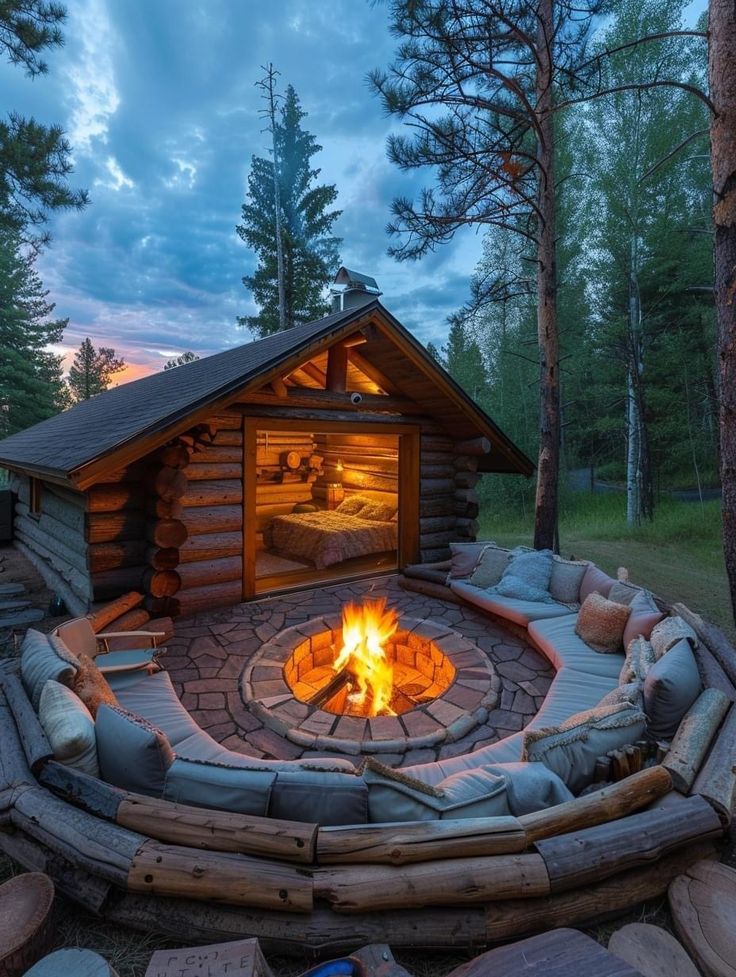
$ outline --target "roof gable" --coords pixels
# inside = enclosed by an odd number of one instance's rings
[[[459,415],[476,432],[488,434],[506,457],[509,465],[501,470],[529,473],[534,466],[484,413],[377,300],[211,356],[116,387],[0,442],[0,465],[51,478],[75,481],[75,473],[101,459],[117,455],[124,447],[133,450],[145,438],[138,456],[148,453],[156,444],[150,443],[152,437],[161,443],[190,426],[192,415],[211,406],[223,407],[246,388],[254,387],[286,362],[296,364],[301,353],[329,347],[361,321],[373,318],[380,331],[379,341],[390,346],[398,342],[411,354],[408,377],[416,377],[417,364],[421,375],[434,379],[435,384],[424,385],[425,397],[412,397],[412,390],[405,391],[429,414],[441,420],[446,413],[431,404],[449,398]],[[435,385],[445,390],[433,393]]]

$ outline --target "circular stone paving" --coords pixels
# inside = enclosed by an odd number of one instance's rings
[[[397,767],[440,760],[475,751],[526,726],[542,705],[554,673],[546,659],[528,644],[522,631],[512,629],[471,607],[401,590],[395,576],[388,576],[294,592],[209,611],[176,622],[175,634],[161,660],[182,702],[197,723],[225,747],[249,758],[290,759],[336,756],[332,738],[349,745],[341,753],[361,754],[355,731],[356,717],[339,716],[331,734],[304,747],[269,727],[244,702],[242,679],[245,671],[265,645],[293,626],[309,628],[311,619],[334,617],[339,622],[343,604],[384,596],[398,614],[442,626],[464,637],[480,651],[500,680],[499,699],[486,718],[455,741],[445,739],[434,746],[380,753],[382,762]],[[304,704],[294,700],[291,725],[296,728],[305,717]]]
[[[401,615],[396,633],[386,644],[387,659],[420,679],[420,696],[398,715],[382,715],[369,718],[341,715],[309,703],[329,675],[335,674],[331,664],[343,637],[341,616],[322,616],[279,632],[254,655],[244,671],[242,685],[243,698],[250,711],[270,729],[301,747],[349,753],[403,753],[409,750],[434,747],[445,742],[455,742],[486,721],[499,698],[500,680],[487,657],[475,643],[442,624]]]

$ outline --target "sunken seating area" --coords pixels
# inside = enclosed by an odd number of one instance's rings
[[[292,952],[332,953],[353,948],[377,936],[394,946],[469,947],[498,942],[546,928],[588,922],[662,894],[672,879],[700,859],[714,855],[714,845],[730,826],[734,796],[733,745],[736,660],[723,635],[681,607],[668,608],[628,582],[614,581],[590,564],[563,562],[537,599],[512,595],[519,583],[498,584],[519,555],[487,544],[465,544],[433,579],[406,577],[404,585],[431,583],[453,600],[482,609],[490,633],[501,619],[524,633],[556,671],[550,691],[528,726],[470,752],[447,726],[437,760],[394,768],[379,761],[390,755],[368,739],[338,742],[330,755],[277,760],[248,757],[226,748],[204,731],[181,703],[169,676],[151,656],[136,655],[134,668],[105,673],[117,703],[100,701],[92,728],[99,774],[87,758],[60,757],[41,699],[66,696],[79,657],[57,637],[27,637],[22,658],[3,665],[0,701],[0,847],[19,862],[49,872],[61,890],[114,921],[204,942],[248,935]],[[300,645],[305,675],[321,666],[310,638],[324,633],[325,616],[312,628],[306,621],[299,646],[287,627],[261,644],[266,654],[243,675],[243,682],[278,681],[255,667],[277,669],[280,646],[298,694]],[[478,723],[499,710],[503,689],[490,663],[484,678],[468,675],[468,647],[441,637],[453,630],[431,622],[457,689],[483,682],[485,701],[475,707]],[[31,654],[44,640],[58,659],[50,674],[46,655]],[[431,703],[420,701],[401,716],[430,715]],[[412,645],[402,618],[396,652]],[[293,704],[292,746],[304,717]],[[279,698],[278,687],[263,688],[259,704]],[[524,575],[535,557],[514,565]]]

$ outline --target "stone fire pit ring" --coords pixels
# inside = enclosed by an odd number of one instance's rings
[[[332,713],[301,700],[298,695],[300,677],[332,660],[334,646],[339,647],[342,633],[342,618],[338,615],[324,615],[283,630],[262,646],[249,662],[242,675],[241,694],[248,709],[268,728],[303,748],[334,751],[350,755],[381,753],[399,753],[458,740],[487,719],[488,713],[498,702],[501,682],[486,654],[475,644],[454,630],[435,622],[400,616],[397,631],[392,640],[391,656],[415,668],[444,687],[436,696],[397,716],[357,717]]]

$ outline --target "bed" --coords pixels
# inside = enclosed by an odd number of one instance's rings
[[[264,531],[264,543],[267,548],[297,558],[309,560],[317,568],[322,569],[349,559],[394,550],[398,544],[398,523],[388,508],[378,514],[389,515],[388,519],[375,518],[375,506],[370,509],[371,518],[361,518],[359,506],[357,512],[345,511],[343,503],[337,510],[287,514],[274,517]]]

